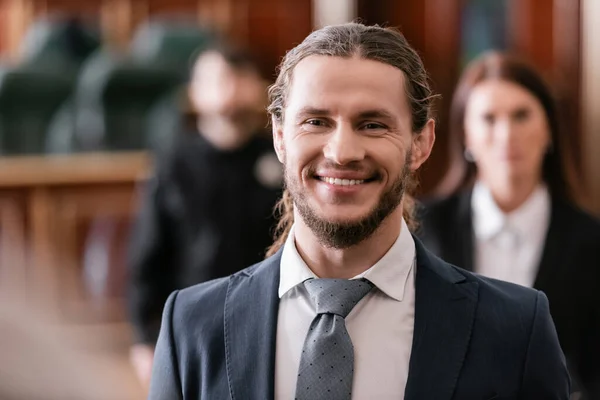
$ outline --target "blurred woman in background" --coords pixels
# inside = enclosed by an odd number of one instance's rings
[[[462,190],[450,197],[425,203],[421,215],[420,236],[431,250],[447,261],[486,276],[536,288],[547,295],[559,338],[572,374],[574,388],[586,394],[586,398],[600,398],[600,236],[600,223],[575,205],[566,177],[564,161],[567,131],[560,130],[557,108],[549,89],[535,70],[523,62],[508,55],[494,52],[485,54],[468,66],[460,80],[453,100],[451,112],[451,132],[462,144],[468,165]]]

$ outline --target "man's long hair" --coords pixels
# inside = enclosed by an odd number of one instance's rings
[[[269,103],[268,111],[275,125],[283,123],[287,97],[292,83],[294,69],[299,62],[308,57],[314,55],[349,58],[354,57],[381,62],[392,66],[402,71],[405,77],[405,92],[411,109],[412,129],[413,134],[419,134],[432,116],[432,106],[435,96],[430,86],[428,76],[420,57],[400,32],[392,28],[385,28],[378,26],[368,26],[358,23],[349,23],[340,25],[329,26],[313,32],[300,44],[286,54],[279,68],[279,73],[276,81],[269,89]],[[294,207],[291,193],[286,189],[276,207],[279,220],[275,232],[275,241],[267,252],[267,257],[275,254],[284,244],[294,222]],[[406,183],[406,194],[403,199],[403,216],[411,229],[415,227],[414,208],[414,201],[411,196],[416,186],[416,178],[411,175]]]

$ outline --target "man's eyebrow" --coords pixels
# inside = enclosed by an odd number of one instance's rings
[[[308,106],[302,108],[298,111],[297,115],[301,117],[310,116],[326,116],[330,114],[329,110],[313,107]]]
[[[359,113],[358,116],[359,119],[394,119],[394,118],[393,114],[384,109],[373,109],[371,110],[367,110]]]
[[[356,116],[357,119],[394,119],[394,115],[390,112],[384,109],[378,108],[380,109],[372,109],[359,112]],[[297,114],[297,118],[300,119],[308,117],[323,117],[328,116],[331,114],[330,110],[316,107],[307,106],[300,109]]]

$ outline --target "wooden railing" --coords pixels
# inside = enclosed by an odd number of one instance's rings
[[[151,166],[151,157],[145,153],[118,153],[114,154],[90,154],[50,157],[17,157],[0,159],[0,289],[49,302],[60,314],[90,319],[94,322],[107,318],[123,319],[122,298],[125,278],[123,250],[126,246],[129,226],[138,204],[137,195],[140,184],[146,178]],[[84,249],[94,245],[90,240],[91,228],[103,225],[110,228],[104,230],[104,240],[95,256],[103,261],[101,266],[91,261],[90,271],[84,271]],[[104,282],[101,288],[85,286],[86,275],[101,275],[91,280]]]

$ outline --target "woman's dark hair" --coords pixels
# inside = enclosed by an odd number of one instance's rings
[[[547,185],[551,194],[564,200],[572,200],[571,191],[566,176],[565,159],[566,149],[569,144],[562,129],[555,99],[549,87],[538,72],[530,65],[516,56],[494,51],[485,53],[467,66],[460,79],[452,101],[450,117],[450,133],[452,137],[458,140],[463,151],[465,147],[465,136],[464,125],[466,105],[473,90],[479,83],[490,79],[502,80],[514,83],[525,89],[535,97],[541,104],[546,117],[551,137],[551,146],[543,159],[542,172],[542,178]],[[463,181],[464,186],[471,184],[476,174],[476,167],[475,163],[468,163],[467,172]]]

